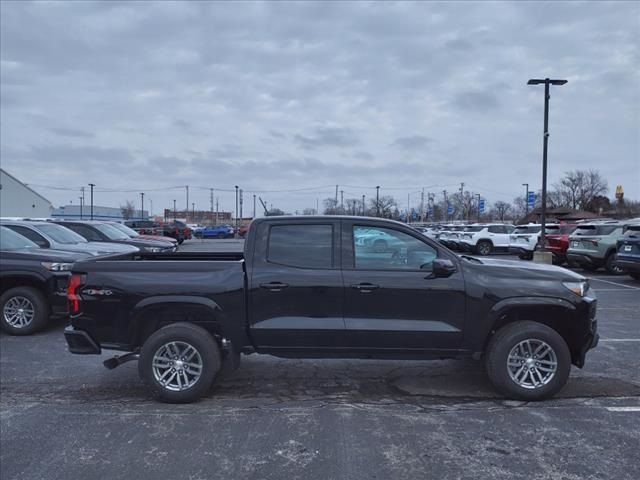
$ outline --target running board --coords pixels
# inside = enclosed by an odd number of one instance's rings
[[[119,366],[130,361],[138,360],[140,355],[136,352],[133,352],[122,355],[113,357],[108,359],[103,362],[104,367],[110,370],[114,369]]]

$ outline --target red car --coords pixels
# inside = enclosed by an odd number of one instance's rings
[[[249,231],[250,225],[241,225],[238,230],[238,232],[237,232],[240,237],[244,238],[248,231]]]
[[[578,226],[574,224],[559,224],[561,225],[547,227],[546,232],[546,242],[547,244],[546,249],[553,254],[553,263],[556,265],[561,265],[566,262],[566,253],[569,246],[569,237]]]

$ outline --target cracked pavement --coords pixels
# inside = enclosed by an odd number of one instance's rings
[[[425,479],[531,478],[550,479],[640,479],[640,289],[640,285],[627,278],[594,274],[594,287],[598,290],[601,344],[588,354],[585,369],[573,368],[568,385],[554,400],[537,403],[515,402],[500,397],[492,388],[479,361],[290,360],[258,355],[244,356],[239,371],[223,374],[207,397],[189,406],[156,403],[138,378],[135,361],[113,370],[106,370],[101,363],[107,357],[69,355],[62,333],[64,321],[54,322],[47,330],[31,337],[0,336],[0,479],[156,479],[161,477],[183,479]]]

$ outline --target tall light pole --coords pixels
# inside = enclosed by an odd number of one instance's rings
[[[141,220],[144,220],[144,193],[142,192],[140,193],[141,197]]]
[[[196,203],[192,202],[192,222],[195,223],[196,223],[195,218],[195,204]]]
[[[189,206],[189,186],[187,185],[185,186],[186,192],[186,212],[188,212]]]
[[[79,196],[80,204],[80,218],[82,221],[83,217],[83,197],[81,196]]]
[[[480,222],[480,209],[481,195],[476,193],[478,202],[477,211],[478,209],[477,220],[479,224]]]
[[[550,85],[560,86],[566,84],[568,80],[560,79],[552,79],[547,78],[543,79],[531,79],[526,83],[529,85],[534,85],[545,84],[544,120],[543,143],[543,163],[542,186],[541,225],[541,247],[542,251],[546,251],[546,236],[545,232],[546,224],[546,207],[547,185],[547,156],[549,131],[548,127],[549,105],[549,101],[550,97],[549,92]]]
[[[235,235],[236,239],[238,236],[238,232],[237,234],[238,228],[238,211],[239,205],[238,207],[239,200],[238,196],[239,192],[239,188],[236,184],[235,189],[236,200],[235,209],[235,217],[236,215],[235,224]]]
[[[362,198],[362,215],[365,216],[365,196],[363,193]]]
[[[176,206],[176,199],[173,199],[173,206],[174,218],[174,222],[175,222],[177,217]]]
[[[379,217],[380,215],[379,195],[379,192],[380,186],[376,186],[376,216]]]
[[[529,184],[527,183],[523,183],[522,186],[525,186],[525,218],[528,214],[528,202]]]
[[[256,194],[253,194],[253,217],[255,220],[256,214]]]
[[[89,184],[90,188],[90,219],[93,220],[93,208],[94,204],[93,193],[95,185],[96,184],[91,183]]]

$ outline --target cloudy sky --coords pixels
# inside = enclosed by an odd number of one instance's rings
[[[116,206],[144,191],[156,210],[185,202],[185,185],[190,185],[190,201],[203,208],[209,207],[209,188],[214,188],[222,209],[232,209],[234,184],[289,212],[313,206],[339,187],[347,198],[374,195],[376,185],[406,206],[408,193],[417,205],[420,190],[439,194],[459,188],[459,182],[491,201],[510,200],[523,192],[522,182],[538,190],[541,183],[543,88],[525,86],[530,77],[566,78],[570,83],[551,92],[550,182],[556,181],[566,170],[596,168],[608,179],[611,196],[616,184],[623,184],[627,197],[640,199],[640,2],[554,2],[286,3],[55,2],[36,3],[2,1],[1,8],[0,160],[3,168],[40,191],[56,205],[77,202],[80,185],[96,183],[96,204]]]

